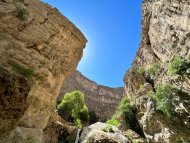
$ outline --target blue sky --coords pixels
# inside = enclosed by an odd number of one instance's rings
[[[60,12],[73,22],[83,33],[88,40],[88,42],[84,51],[84,55],[77,68],[83,75],[96,82],[100,84],[112,87],[124,86],[123,77],[126,71],[130,67],[140,43],[140,35],[141,29],[140,25],[141,21],[141,4],[142,0],[41,0],[57,8]]]

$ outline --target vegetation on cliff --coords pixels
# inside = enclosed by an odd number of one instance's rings
[[[182,76],[186,76],[189,77],[190,75],[190,60],[182,58],[183,57],[175,56],[170,63],[168,69],[168,73],[169,75],[173,75],[177,74]]]
[[[88,113],[88,109],[86,105],[85,106],[84,98],[84,94],[80,91],[74,91],[70,93],[66,93],[61,103],[57,106],[60,117],[61,116],[68,121],[76,123],[74,124],[80,128],[82,128],[82,123],[87,122],[88,122],[89,117]]]
[[[134,120],[133,119],[135,108],[135,107],[128,96],[125,96],[121,101],[118,108],[115,113],[110,120],[107,121],[107,123],[115,126],[118,126],[119,124],[118,118],[123,115],[128,119],[130,120],[127,121],[126,119],[126,122]]]
[[[150,95],[156,100],[156,109],[161,111],[169,117],[171,117],[171,115],[175,112],[174,97],[175,97],[177,93],[177,89],[175,89],[172,85],[168,84],[165,84],[161,85],[156,88],[156,92],[154,92]]]

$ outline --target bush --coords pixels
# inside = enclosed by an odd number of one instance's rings
[[[59,114],[64,118],[69,121],[70,120],[74,120],[75,125],[79,127],[80,129],[82,126],[82,121],[87,122],[88,120],[88,109],[86,105],[85,106],[84,98],[84,94],[82,92],[78,91],[74,91],[70,93],[66,93],[63,99],[59,105],[57,106]]]
[[[110,125],[106,126],[106,127],[102,129],[102,131],[106,132],[110,133],[108,132],[114,133],[114,131],[111,125]]]
[[[169,75],[173,75],[177,74],[183,76],[188,76],[189,78],[190,74],[190,60],[185,59],[181,57],[176,56],[176,57],[173,58],[169,65],[168,69],[168,73]]]
[[[127,121],[125,122],[129,122],[126,120],[133,120],[134,115],[135,107],[131,101],[126,95],[121,101],[118,108],[117,108],[116,112],[112,117],[111,119],[106,122],[111,125],[118,126],[119,124],[118,118],[122,115],[125,115],[125,117],[129,118],[125,120]]]
[[[159,68],[161,67],[159,63],[155,63],[148,69],[148,73],[152,76],[155,76]]]
[[[32,77],[34,74],[34,70],[29,68],[22,67],[18,65],[12,65],[14,71],[21,75],[25,76],[26,77]]]
[[[176,89],[169,84],[164,84],[166,85],[161,85],[157,87],[156,92],[155,92],[151,94],[152,96],[156,101],[156,109],[161,111],[166,115],[169,117],[171,117],[171,116],[174,112],[174,97],[175,97],[177,93],[177,89]]]
[[[143,74],[145,71],[144,67],[140,66],[141,67],[138,67],[137,71],[139,74]]]
[[[114,126],[118,126],[119,125],[119,121],[115,118],[111,117],[113,118],[109,120],[108,119],[106,123],[107,123]]]
[[[18,13],[18,18],[23,21],[27,20],[29,15],[28,11],[26,10],[28,9],[23,9],[25,8],[21,9],[20,9]]]

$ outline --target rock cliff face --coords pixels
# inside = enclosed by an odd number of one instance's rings
[[[44,131],[49,123],[55,107],[57,97],[63,81],[65,77],[75,69],[82,55],[83,48],[84,48],[87,41],[81,32],[65,17],[60,14],[57,9],[52,8],[48,5],[43,3],[38,0],[0,0],[0,142],[13,143],[23,142],[44,143]]]
[[[116,109],[121,99],[124,95],[124,89],[122,88],[112,88],[100,85],[90,80],[84,76],[78,71],[75,71],[68,77],[64,80],[60,93],[60,94],[57,100],[60,101],[61,101],[65,93],[71,92],[75,90],[79,90],[83,92],[85,95],[85,101],[90,111],[94,111],[100,119],[100,120],[105,121],[111,117]]]
[[[190,59],[190,2],[187,0],[144,0],[142,7],[142,34],[140,47],[138,51],[132,66],[127,72],[124,79],[126,84],[125,89],[128,95],[132,97],[137,107],[137,118],[147,139],[151,142],[160,143],[171,143],[190,142],[190,80],[189,75],[190,65],[189,67]],[[172,64],[174,64],[175,74],[168,74]],[[152,94],[161,95],[153,98]],[[171,113],[167,113],[167,111],[173,111]],[[170,118],[166,115],[171,114]],[[170,88],[166,85],[173,86]],[[173,60],[178,58],[178,61]]]

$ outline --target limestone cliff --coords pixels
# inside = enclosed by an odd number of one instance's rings
[[[190,142],[190,80],[189,76],[190,50],[190,2],[187,0],[145,0],[142,4],[142,34],[140,47],[131,68],[127,72],[124,79],[126,84],[125,89],[128,95],[132,97],[137,107],[137,118],[147,139],[151,142],[160,143],[171,143]],[[157,88],[160,86],[165,87],[161,85],[171,85],[172,87],[169,93],[164,93],[165,88]],[[163,96],[161,102],[150,95],[155,93]],[[179,69],[175,69],[176,74],[168,74],[173,62],[173,68],[179,67]],[[164,113],[171,114],[166,112],[169,109],[173,111],[170,117],[169,117]],[[175,64],[174,60],[177,56],[179,58]],[[177,70],[185,70],[182,72],[177,72]],[[180,60],[185,62],[179,64]]]
[[[0,142],[13,143],[23,142],[44,143],[44,130],[46,133],[48,129],[46,128],[48,123],[53,124],[50,120],[52,114],[56,114],[53,111],[55,107],[57,97],[63,81],[66,76],[73,71],[74,71],[82,55],[83,48],[84,48],[87,41],[81,32],[65,17],[61,15],[57,9],[52,7],[37,0],[0,0]]]
[[[121,88],[112,88],[100,85],[90,80],[84,76],[78,71],[75,71],[68,77],[64,80],[60,93],[60,94],[57,100],[60,101],[61,101],[65,93],[71,92],[75,90],[79,90],[83,92],[85,95],[85,101],[90,111],[94,111],[102,121],[106,121],[107,119],[111,118],[121,99],[124,95],[124,89],[120,87]]]

